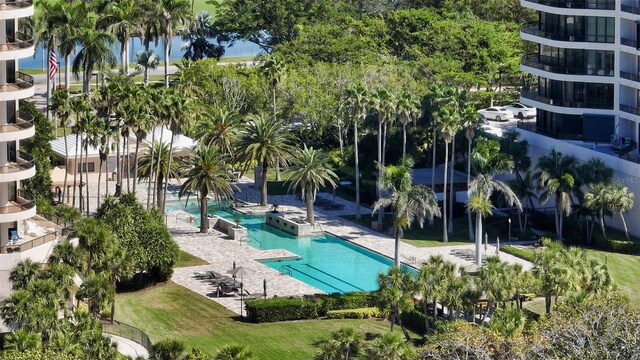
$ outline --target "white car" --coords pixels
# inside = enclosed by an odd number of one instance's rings
[[[503,107],[489,107],[489,108],[478,110],[477,112],[480,119],[483,119],[499,121],[506,121],[514,118],[514,114],[510,111]]]
[[[503,134],[503,130],[501,128],[492,126],[491,125],[481,124],[480,127],[480,131],[481,129],[484,133],[493,135],[499,138],[501,138]]]
[[[523,119],[530,119],[536,117],[537,111],[535,107],[530,106],[517,102],[515,102],[504,106],[504,108],[512,112],[516,118]]]

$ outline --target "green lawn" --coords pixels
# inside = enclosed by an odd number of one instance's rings
[[[210,4],[214,1],[210,0],[191,0],[193,1],[193,5],[194,13],[197,14],[202,11],[206,11],[209,12],[213,17],[216,13],[217,9],[219,6],[215,4]]]
[[[376,320],[317,320],[259,324],[245,323],[238,320],[235,314],[222,306],[176,284],[168,284],[137,292],[117,295],[116,318],[120,321],[142,329],[154,341],[170,338],[184,341],[188,348],[197,347],[213,354],[225,344],[243,344],[252,349],[259,359],[311,359],[316,351],[314,345],[318,340],[328,337],[331,331],[347,326],[355,328],[362,333],[378,334],[388,330],[388,322]]]
[[[179,257],[175,265],[175,268],[197,266],[210,264],[208,262],[190,254],[190,253],[180,250],[179,255]]]

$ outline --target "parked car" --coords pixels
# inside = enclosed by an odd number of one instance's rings
[[[489,108],[478,110],[478,115],[480,119],[483,119],[499,121],[506,121],[514,118],[514,114],[510,111],[503,107],[489,107]]]
[[[536,117],[537,111],[535,107],[530,106],[517,102],[509,104],[503,107],[512,112],[516,118],[523,119],[530,119]]]
[[[480,126],[480,130],[487,134],[490,134],[495,136],[499,138],[501,138],[503,134],[503,130],[501,128],[485,124],[481,124]]]

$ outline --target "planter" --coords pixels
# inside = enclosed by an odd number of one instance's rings
[[[232,227],[228,228],[228,234],[231,239],[236,240],[240,240],[244,238],[247,238],[248,234],[248,232],[246,228],[242,227]]]
[[[305,221],[289,219],[284,218],[280,213],[267,212],[265,215],[265,222],[269,225],[279,229],[290,234],[297,236],[308,236],[312,235],[313,228],[310,223]]]

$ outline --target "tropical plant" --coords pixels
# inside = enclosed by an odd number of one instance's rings
[[[477,113],[473,107],[468,106],[463,109],[461,116],[463,124],[462,125],[465,130],[465,136],[467,140],[468,149],[467,150],[467,187],[468,189],[471,182],[472,145],[475,134],[475,130],[477,125],[478,119]],[[468,220],[469,236],[469,240],[473,241],[474,239],[473,225],[472,212],[468,210]]]
[[[193,16],[189,2],[185,0],[159,0],[154,7],[157,16],[153,22],[157,22],[156,28],[157,34],[163,36],[164,56],[164,64],[165,86],[169,88],[169,74],[168,69],[171,50],[171,46],[175,31],[181,26],[188,26],[192,20]]]
[[[33,281],[39,278],[42,272],[42,265],[31,260],[28,258],[23,260],[16,264],[14,268],[10,271],[9,278],[12,284],[12,289],[17,290],[26,289],[29,284]]]
[[[286,64],[284,58],[278,55],[268,55],[261,66],[261,70],[270,85],[272,93],[272,108],[274,121],[277,119],[277,87],[282,80],[286,72]],[[275,167],[276,173],[276,180],[281,181],[280,166],[280,160],[276,159]]]
[[[220,46],[219,42],[224,38],[218,37],[218,33],[212,22],[211,14],[205,10],[196,15],[194,21],[190,22],[186,28],[178,32],[182,36],[182,40],[186,42],[183,48],[186,49],[185,53],[183,57],[188,60],[194,61],[206,58],[212,58],[219,59],[224,53],[224,47]],[[209,40],[213,38],[217,38],[219,44],[216,45]]]
[[[220,201],[227,200],[233,198],[234,192],[237,188],[230,180],[230,175],[225,161],[225,157],[214,147],[200,146],[196,151],[192,153],[186,162],[183,171],[184,175],[187,179],[181,188],[179,194],[179,198],[190,192],[196,192],[200,205],[200,233],[206,233],[209,229],[209,223],[207,203],[208,198],[211,194],[215,200]]]
[[[79,43],[80,49],[72,63],[72,70],[77,79],[82,71],[83,92],[88,94],[92,75],[92,71],[97,68],[102,71],[108,66],[114,65],[117,61],[111,49],[114,39],[112,35],[106,32],[89,27],[81,29],[77,35],[67,39],[67,43]]]
[[[112,302],[116,292],[112,286],[112,283],[107,273],[91,274],[83,283],[76,294],[76,298],[80,300],[86,300],[88,304],[88,307],[91,313],[97,315],[101,312],[105,305]]]
[[[286,123],[284,121],[261,114],[250,116],[248,124],[242,134],[239,144],[239,148],[244,149],[244,156],[247,161],[257,162],[261,166],[260,183],[260,206],[267,206],[267,172],[269,167],[279,161],[285,162],[291,156],[292,150],[292,139]]]
[[[97,21],[96,26],[99,29],[106,30],[116,38],[120,43],[120,52],[122,72],[129,75],[129,65],[128,42],[132,35],[143,32],[143,17],[141,12],[141,8],[136,0],[125,0],[116,2],[108,2]]]
[[[562,265],[561,256],[562,246],[558,243],[547,241],[544,249],[535,253],[534,258],[532,272],[539,282],[539,290],[545,298],[545,310],[548,315],[551,311],[552,297],[557,296],[561,293],[563,286],[568,276],[566,267]]]
[[[596,183],[594,184],[590,184],[588,192],[584,196],[584,206],[591,210],[595,210],[598,214],[601,231],[605,240],[607,239],[605,222],[604,221],[604,217],[611,208],[611,201],[613,200],[610,196],[610,192],[608,186],[603,183]]]
[[[106,255],[101,267],[106,270],[109,275],[113,292],[115,294],[117,283],[120,281],[128,279],[134,274],[134,265],[132,259],[122,247],[117,246],[110,248]],[[111,323],[113,324],[115,320],[115,295],[111,299]]]
[[[496,304],[505,302],[511,298],[515,291],[513,284],[512,273],[507,263],[502,262],[496,257],[488,257],[486,265],[482,266],[479,270],[476,283],[479,289],[483,291],[488,302],[488,307],[482,318],[482,323],[484,326],[487,316],[492,316],[494,308]]]
[[[355,173],[355,182],[356,192],[355,197],[356,207],[356,211],[355,215],[356,219],[360,219],[361,216],[360,211],[360,177],[359,162],[358,139],[358,123],[363,122],[367,115],[366,111],[368,94],[366,89],[361,83],[348,88],[345,95],[353,117],[354,141],[354,151]]]
[[[163,189],[165,181],[165,176],[168,172],[170,178],[179,178],[180,173],[181,161],[173,161],[169,167],[169,145],[165,143],[156,142],[153,148],[149,145],[147,145],[146,150],[139,160],[138,179],[148,179],[150,183],[155,183],[154,187],[156,190],[156,200],[158,208],[163,208]],[[152,163],[152,156],[156,157]],[[151,178],[155,172],[155,179]]]
[[[150,360],[170,360],[179,359],[184,351],[185,347],[184,343],[178,340],[170,339],[162,340],[154,344],[150,356]]]
[[[411,340],[401,318],[402,312],[411,309],[413,305],[411,297],[413,290],[413,276],[407,271],[397,266],[392,266],[389,270],[387,274],[382,273],[378,274],[379,293],[378,294],[380,303],[379,305],[382,312],[390,315],[390,329],[392,333],[396,323],[399,324],[407,340]]]
[[[218,360],[247,360],[256,359],[253,353],[250,349],[243,345],[226,345],[217,352],[215,359]]]
[[[87,266],[86,275],[92,274],[94,262],[101,259],[109,247],[113,246],[114,239],[113,235],[107,225],[102,221],[94,217],[87,217],[76,223],[76,227],[79,241],[79,247],[87,252]]]
[[[345,327],[332,332],[331,334],[331,338],[320,342],[318,346],[320,350],[315,359],[336,359],[347,360],[353,356],[358,356],[362,346],[364,339],[363,335],[350,327]]]
[[[291,183],[288,189],[300,189],[302,198],[306,202],[307,216],[307,221],[314,227],[314,210],[313,205],[315,201],[317,192],[328,183],[334,188],[338,187],[335,182],[339,178],[332,170],[327,167],[328,159],[322,151],[313,149],[313,147],[309,148],[305,144],[303,149],[293,154],[291,161],[292,168],[288,179]]]
[[[411,93],[407,91],[403,91],[397,99],[396,109],[398,116],[403,128],[403,134],[402,157],[406,157],[407,130],[407,126],[411,123],[415,123],[417,118],[420,113],[421,108],[421,104],[417,101]]]
[[[11,332],[6,336],[4,345],[8,352],[24,352],[37,349],[40,345],[41,341],[40,335],[36,333],[30,332],[22,329],[18,329]]]
[[[507,183],[519,199],[521,199],[525,201],[524,211],[519,213],[518,214],[519,229],[521,233],[525,232],[527,227],[529,214],[529,208],[534,209],[534,200],[538,201],[538,196],[535,190],[535,183],[531,171],[527,170],[524,174],[524,176],[518,176],[514,179],[508,180]]]
[[[377,138],[377,154],[378,169],[376,190],[379,198],[381,197],[381,184],[383,173],[384,160],[383,137],[383,126],[385,135],[387,123],[391,120],[391,116],[395,111],[396,101],[392,93],[385,88],[380,88],[370,94],[368,101],[369,100],[371,108],[377,112],[378,125]],[[384,216],[384,211],[378,211],[378,224],[380,231],[382,228]]]
[[[422,296],[423,311],[425,315],[425,329],[430,332],[428,316],[428,306],[430,300],[432,305],[434,324],[437,318],[437,306],[439,298],[443,297],[448,285],[447,281],[451,279],[455,276],[456,268],[455,264],[444,260],[442,256],[441,255],[431,256],[422,264],[416,279],[417,292]]]
[[[447,106],[440,109],[434,116],[437,116],[438,131],[441,135],[445,143],[444,181],[443,184],[443,208],[442,212],[443,226],[443,242],[448,242],[447,208],[447,185],[449,148],[449,144],[451,143],[459,129],[459,115],[455,107]]]
[[[399,334],[396,334],[392,332],[384,333],[370,344],[370,346],[366,348],[364,359],[371,360],[383,359],[388,360],[408,360],[413,359],[415,355],[415,351],[411,343],[403,341]]]
[[[626,187],[619,183],[614,183],[609,185],[610,210],[614,212],[619,214],[621,219],[623,223],[625,234],[628,241],[630,239],[626,221],[623,213],[633,208],[634,200],[634,193],[632,192]]]
[[[67,127],[69,124],[69,120],[71,116],[71,104],[68,91],[64,90],[55,90],[52,95],[51,102],[49,107],[53,112],[57,118],[60,126],[63,130],[64,143],[65,149],[65,159],[69,158],[68,154],[67,135]],[[62,199],[66,198],[68,174],[68,169],[65,169],[65,173],[64,177],[63,186]]]
[[[412,186],[412,177],[411,170],[414,161],[410,158],[404,158],[401,164],[396,166],[392,165],[387,167],[379,165],[383,175],[381,179],[381,187],[390,192],[391,196],[378,199],[373,206],[373,212],[380,211],[384,211],[385,207],[390,206],[393,210],[393,223],[395,242],[395,251],[394,262],[395,266],[400,266],[399,251],[400,242],[403,236],[404,229],[410,228],[411,224],[415,221],[422,227],[425,219],[431,219],[435,216],[442,216],[433,190],[423,185]]]
[[[212,112],[206,112],[195,124],[195,133],[201,144],[211,147],[215,147],[219,149],[220,153],[228,157],[232,162],[233,169],[233,163],[237,160],[236,147],[240,137],[243,124],[243,120],[237,112],[233,111],[229,111],[222,109],[217,109]]]
[[[143,72],[143,83],[148,85],[149,73],[150,68],[153,70],[157,68],[160,62],[158,55],[152,50],[142,50],[136,53],[136,69]]]

